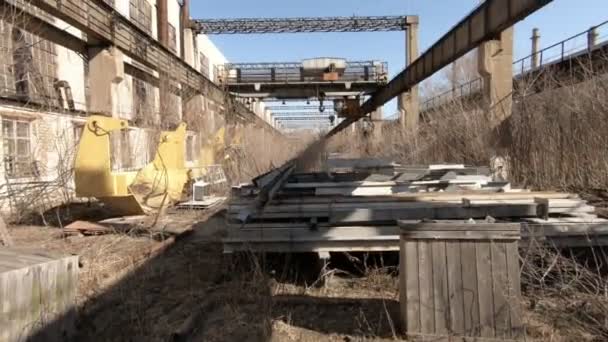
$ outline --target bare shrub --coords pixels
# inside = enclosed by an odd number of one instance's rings
[[[523,243],[522,268],[522,286],[523,294],[527,303],[528,333],[534,338],[549,338],[559,336],[568,340],[602,341],[608,339],[608,319],[605,314],[608,310],[608,277],[605,270],[608,265],[608,259],[605,248],[589,246],[576,249],[559,249],[544,245],[533,240],[529,242]]]
[[[584,56],[573,62],[577,66],[569,71],[547,68],[541,74],[520,79],[516,85],[512,115],[500,124],[491,122],[489,113],[479,106],[479,97],[458,98],[423,113],[420,125],[415,132],[403,131],[398,122],[375,123],[374,132],[368,134],[362,129],[347,129],[334,137],[328,146],[328,150],[342,153],[348,156],[369,156],[386,157],[406,164],[448,162],[487,165],[493,157],[499,156],[508,161],[511,181],[522,185],[540,189],[564,189],[575,191],[608,187],[608,175],[605,171],[608,166],[608,119],[608,88],[603,67],[608,58],[596,59],[592,63]]]

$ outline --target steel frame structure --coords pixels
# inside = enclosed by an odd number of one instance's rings
[[[329,120],[330,116],[328,115],[326,116],[299,116],[295,117],[285,116],[276,116],[272,118],[276,121],[316,121]]]
[[[426,79],[447,65],[453,62],[486,41],[493,40],[503,31],[554,0],[486,0],[465,17],[435,43],[417,59],[376,92],[361,106],[358,115],[346,119],[327,133],[326,138],[334,135],[382,105]]]
[[[322,116],[328,117],[328,116],[332,115],[336,115],[336,113],[332,110],[327,110],[323,112],[304,112],[300,111],[286,112],[272,112],[271,115],[275,117],[292,117],[297,116],[301,117]]]
[[[209,34],[255,34],[278,33],[301,33],[324,32],[369,32],[392,31],[405,31],[410,24],[418,23],[418,16],[363,16],[341,17],[318,17],[282,18],[248,18],[226,19],[195,19],[191,21],[191,28],[200,33]]]
[[[319,106],[319,104],[315,105],[291,105],[285,104],[287,105],[275,105],[267,106],[264,108],[273,111],[282,111],[291,113],[299,111],[307,111],[308,114],[311,110],[318,110]],[[328,111],[332,111],[334,110],[332,105],[331,104],[331,100],[326,107],[326,112]]]

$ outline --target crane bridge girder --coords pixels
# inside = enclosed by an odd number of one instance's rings
[[[403,15],[401,16],[363,16],[341,17],[312,17],[290,18],[247,18],[225,19],[195,19],[191,21],[191,26],[196,32],[207,34],[254,34],[277,33],[300,33],[323,32],[368,32],[391,31],[406,31],[409,25],[418,23],[418,16],[413,16]]]

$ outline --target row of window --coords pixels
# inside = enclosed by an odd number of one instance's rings
[[[40,170],[32,155],[32,139],[31,128],[32,122],[27,120],[3,117],[1,121],[2,127],[3,160],[5,176],[9,178],[23,178],[40,176]],[[148,141],[136,145],[131,142],[130,130],[120,130],[116,139],[111,139],[112,147],[112,169],[117,170],[126,170],[140,167],[154,159],[156,152],[157,138],[155,134],[147,134]],[[195,135],[187,134],[185,144],[185,156],[187,162],[194,162],[197,158],[197,140]],[[74,123],[73,130],[74,142],[77,143],[82,134],[84,125],[80,123]],[[139,153],[134,153],[138,145],[146,150]],[[142,160],[136,161],[134,156],[145,156]]]

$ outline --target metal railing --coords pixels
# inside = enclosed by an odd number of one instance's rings
[[[548,65],[557,63],[577,57],[601,47],[608,42],[608,20],[598,25],[594,26],[587,30],[533,53],[518,60],[513,63],[514,75],[521,75],[534,69],[542,68]]]
[[[421,106],[421,110],[425,111],[442,106],[451,102],[455,100],[481,92],[483,88],[484,84],[483,78],[478,78],[457,86],[447,91],[429,99],[423,102]]]
[[[587,30],[538,51],[513,62],[513,73],[516,77],[527,73],[533,70],[537,70],[558,63],[582,56],[608,44],[608,20],[598,25],[594,26]],[[433,109],[459,99],[463,97],[470,96],[479,92],[483,89],[483,78],[479,77],[433,97],[423,102],[421,106],[421,111],[427,111]]]

